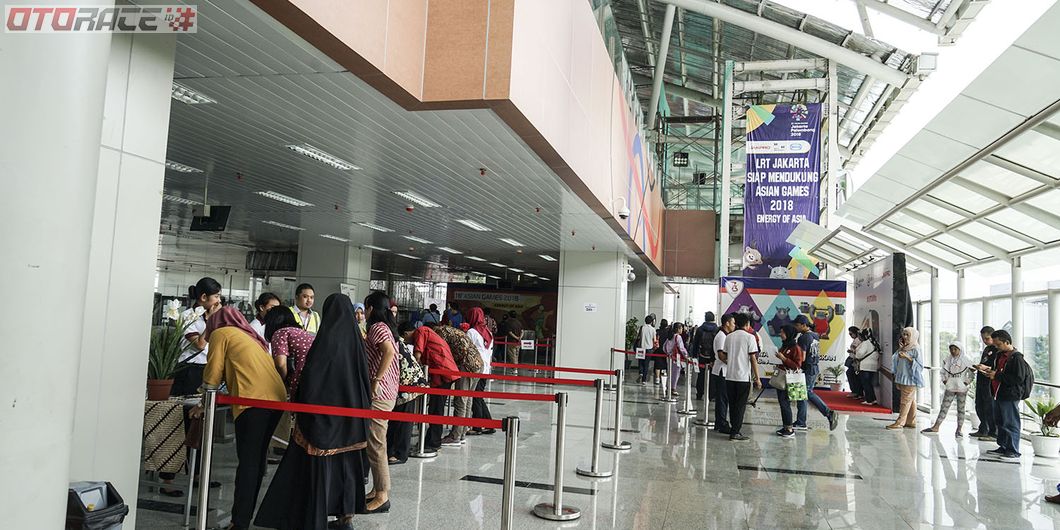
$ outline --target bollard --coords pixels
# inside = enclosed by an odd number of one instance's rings
[[[502,423],[502,427],[505,433],[504,474],[503,473],[501,526],[501,530],[510,530],[514,513],[514,477],[517,454],[517,442],[519,430],[519,420],[517,416],[505,418]]]
[[[615,373],[615,368],[614,363],[616,351],[614,347],[609,349],[610,355],[609,368],[612,373]],[[610,383],[605,384],[603,388],[607,391],[613,391],[617,389],[617,380],[615,380]],[[623,366],[625,366],[625,360],[623,360]]]
[[[409,453],[409,457],[424,459],[433,458],[437,456],[437,451],[426,451],[426,443],[428,424],[425,422],[420,424],[418,446],[415,450]],[[417,409],[419,414],[427,415],[427,411],[428,395],[423,393],[418,401]],[[423,369],[425,379],[429,381],[428,374],[428,367],[424,364]]]
[[[569,521],[581,517],[579,508],[562,505],[563,488],[564,444],[566,415],[567,393],[557,393],[557,421],[554,490],[554,498],[552,503],[540,503],[533,508],[532,513],[539,518],[556,521]]]
[[[217,389],[210,389],[203,392],[202,403],[204,411],[202,441],[200,450],[202,457],[200,465],[199,499],[196,517],[198,530],[206,530],[207,526],[209,488],[212,453],[213,431],[216,407]]]
[[[185,505],[184,518],[184,529],[190,528],[190,524],[192,497],[194,493],[195,481],[195,475],[194,471],[196,467],[195,463],[198,457],[198,450],[194,448],[189,448],[189,458],[186,464],[189,470],[187,498]]]
[[[593,437],[591,459],[591,466],[588,470],[580,467],[575,469],[578,475],[596,478],[604,478],[611,477],[613,473],[610,471],[599,471],[599,457],[601,426],[601,419],[603,412],[603,383],[602,379],[595,379],[596,399],[593,432]]]
[[[671,393],[670,380],[671,373],[674,366],[673,360],[668,358],[667,370],[662,374],[663,395],[659,398],[661,402],[670,403],[677,403],[677,398]]]
[[[685,363],[685,397],[683,407],[677,411],[678,414],[685,415],[694,415],[698,412],[694,407],[691,396],[691,380],[693,376],[693,370],[691,369],[692,363]]]
[[[704,374],[704,390],[702,404],[704,414],[702,419],[696,418],[692,423],[697,426],[701,427],[710,428],[714,426],[714,424],[710,419],[710,400],[709,395],[710,377],[711,375],[709,366],[703,369],[707,371]]]
[[[614,427],[614,439],[612,443],[605,442],[600,445],[605,448],[620,451],[627,451],[631,449],[631,443],[620,440],[622,414],[624,393],[623,376],[621,371],[616,371],[616,378],[617,384]]]

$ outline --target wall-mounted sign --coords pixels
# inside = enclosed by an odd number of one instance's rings
[[[584,305],[585,311],[586,312],[592,313],[593,312],[597,312],[598,307],[596,303],[588,303]]]
[[[535,350],[535,343],[533,339],[527,340],[520,340],[520,350]]]
[[[673,155],[673,167],[688,167],[689,163],[689,154],[686,152],[675,152]]]

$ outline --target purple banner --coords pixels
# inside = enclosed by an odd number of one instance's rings
[[[820,151],[821,105],[817,103],[799,104],[754,105],[747,111],[746,178],[744,205],[744,249],[742,255],[743,276],[749,277],[792,278],[798,279],[817,278],[819,271],[815,262],[801,250],[785,241],[803,218],[818,223],[820,212]]]

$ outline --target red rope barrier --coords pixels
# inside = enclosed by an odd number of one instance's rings
[[[494,345],[512,345],[521,346],[522,342],[499,341],[495,340]],[[535,347],[546,347],[551,346],[551,343],[535,343]]]
[[[509,363],[503,362],[493,362],[491,366],[508,368],[529,369],[557,372],[582,373],[589,374],[605,375],[609,376],[614,375],[614,372],[608,370],[581,368],[557,367],[546,365]]]
[[[435,395],[467,397],[490,398],[494,398],[527,401],[543,401],[553,402],[556,398],[554,394],[516,393],[514,392],[491,392],[441,388],[432,388],[412,386],[400,386],[398,391]]]
[[[637,352],[633,351],[612,348],[612,353],[622,353],[626,355],[636,355]],[[645,353],[645,357],[660,357],[669,358],[669,356],[665,354],[653,353]],[[706,368],[705,363],[699,363],[700,368]],[[494,363],[494,365],[502,365],[502,363]]]
[[[502,429],[502,420],[497,420],[430,415],[340,407],[332,406],[284,402],[236,397],[222,394],[218,394],[216,403],[301,413],[320,414],[336,416],[383,419],[413,423],[426,423],[446,425],[455,425],[488,429]]]
[[[434,369],[429,372],[432,375],[445,375],[449,376],[499,380],[561,385],[586,386],[593,386],[595,383],[591,380],[566,379],[552,378],[539,378],[498,374],[486,374],[461,372],[438,369]]]

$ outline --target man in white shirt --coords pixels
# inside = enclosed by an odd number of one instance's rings
[[[255,319],[250,322],[250,327],[264,339],[265,337],[265,326],[264,319],[267,312],[274,307],[280,305],[280,300],[277,295],[269,292],[265,292],[260,294],[255,303],[256,315]]]
[[[725,388],[726,364],[721,358],[721,354],[724,350],[724,346],[727,335],[735,331],[734,315],[730,313],[722,316],[720,329],[714,339],[712,347],[715,354],[715,359],[710,368],[709,398],[713,398],[715,402],[714,416],[714,430],[723,434],[732,434],[728,420],[728,399]]]
[[[313,287],[309,283],[304,283],[297,286],[295,296],[295,307],[291,308],[299,325],[306,331],[316,336],[320,322],[320,315],[312,309],[315,298],[315,292]]]
[[[726,388],[728,400],[731,433],[729,439],[735,441],[744,441],[749,439],[741,433],[746,406],[752,385],[756,389],[761,386],[757,362],[757,355],[760,348],[747,314],[737,313],[734,317],[736,329],[726,337],[723,351],[718,354],[726,363]]]
[[[645,319],[640,331],[640,335],[639,348],[643,349],[645,353],[653,352],[655,348],[656,332],[654,325],[654,315],[647,315]],[[647,379],[650,372],[650,367],[651,363],[646,357],[643,359],[637,359],[640,377],[639,384],[643,386],[647,384]]]

